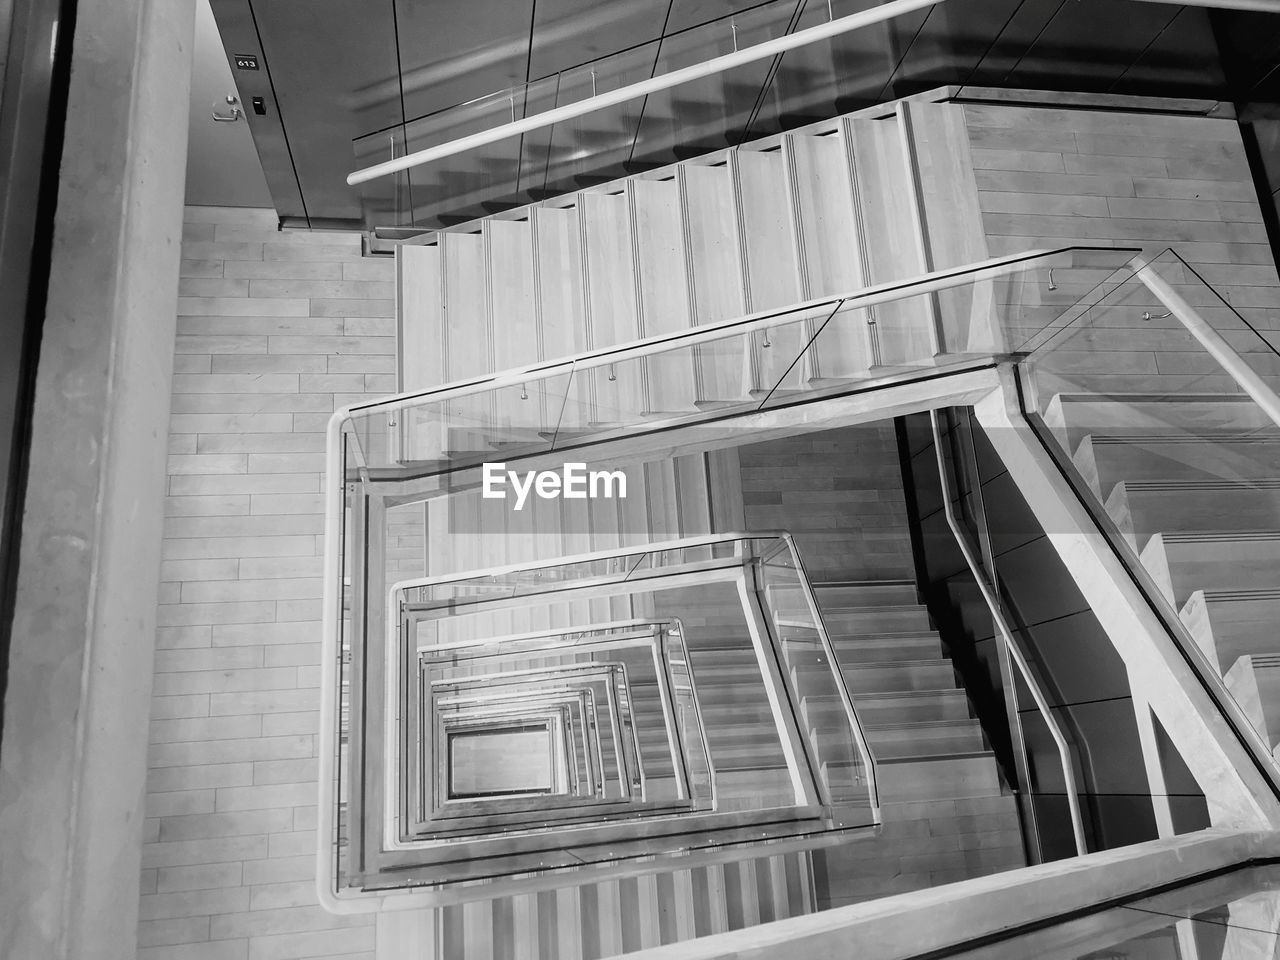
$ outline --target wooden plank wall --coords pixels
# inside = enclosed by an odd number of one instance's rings
[[[168,467],[169,479],[153,700],[138,960],[276,960],[335,956],[373,960],[374,918],[333,916],[318,906],[314,891],[323,516],[321,502],[326,423],[335,407],[395,390],[394,267],[389,260],[363,259],[359,234],[276,232],[273,212],[189,207],[184,241]]]
[[[1172,246],[1251,323],[1263,331],[1280,331],[1280,286],[1237,124],[1230,118],[1007,105],[952,104],[947,109],[963,112],[973,160],[982,222],[991,256],[1072,244],[1147,247],[1154,253]],[[1142,303],[1156,303],[1147,294],[1131,298],[1137,308],[1096,317],[1109,330],[1065,349],[1056,365],[1069,386],[1075,374],[1087,374],[1090,385],[1106,388],[1109,374],[1125,374],[1130,390],[1145,388],[1128,374],[1147,371],[1146,389],[1215,389],[1214,382],[1199,379],[1219,369],[1173,318],[1142,321]],[[1242,330],[1241,324],[1199,291],[1185,288],[1186,296],[1223,330]],[[1052,293],[1041,291],[1045,304],[1061,311],[1084,293],[1080,288],[1064,288]],[[1231,338],[1242,352],[1264,347],[1250,334]],[[1054,309],[1038,315],[1046,321]]]
[[[895,433],[892,422],[882,422],[747,445],[736,450],[741,465],[742,489],[747,529],[764,530],[786,529],[795,536],[806,571],[813,582],[914,579],[914,569]]]

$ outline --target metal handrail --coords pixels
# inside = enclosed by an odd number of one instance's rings
[[[1186,329],[1276,424],[1280,427],[1280,398],[1254,369],[1247,364],[1240,355],[1217,330],[1212,327],[1172,286],[1168,281],[1153,270],[1153,263],[1149,261],[1135,270],[1135,275],[1156,297]]]
[[[834,668],[837,689],[843,708],[855,734],[855,741],[867,772],[868,789],[872,808],[878,814],[880,807],[877,770],[874,755],[844,679],[834,645],[826,629],[819,606],[801,556],[790,533],[783,533],[783,538],[789,547],[794,562],[798,580],[816,626],[821,648]]]
[[[761,43],[574,103],[502,125],[353,172],[346,179],[348,185],[354,186],[493,143],[540,129],[612,106],[638,99],[693,81],[781,54],[793,49],[831,38],[945,2],[945,0],[892,0],[882,5]]]
[[[1075,779],[1074,764],[1071,758],[1069,745],[1040,687],[1003,614],[993,586],[975,556],[956,519],[942,446],[942,439],[937,410],[930,410],[930,417],[940,478],[944,511],[948,524],[997,627],[1011,659],[1017,667],[1057,747],[1063,772],[1075,843],[1078,855],[1089,853],[1084,832],[1083,821]]]

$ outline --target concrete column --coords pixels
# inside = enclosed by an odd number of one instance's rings
[[[28,489],[24,505],[12,645],[0,767],[0,957],[123,960],[135,956],[146,754],[183,197],[194,0],[79,0],[65,144],[61,167],[51,276],[37,377]]]

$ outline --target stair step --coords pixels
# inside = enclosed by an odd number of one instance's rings
[[[946,721],[888,726],[866,726],[865,734],[876,760],[945,755],[951,753],[982,753],[988,748],[978,720],[963,721]]]
[[[831,640],[838,660],[842,665],[872,662],[889,662],[913,660],[939,660],[944,658],[940,637],[934,632],[920,634],[897,634],[860,637],[836,637]]]
[[[848,690],[856,699],[868,693],[882,693],[944,689],[955,684],[955,671],[950,660],[927,660],[896,663],[867,663],[841,667]]]
[[[1243,481],[1218,480],[1128,481],[1117,484],[1106,502],[1107,510],[1122,531],[1131,536],[1139,551],[1145,547],[1149,538],[1156,532],[1280,530],[1280,478],[1265,478]]]
[[[750,744],[714,745],[711,751],[712,760],[718,776],[723,771],[751,770],[766,768],[776,765],[785,765],[784,755],[775,738],[774,744]]]
[[[1051,398],[1044,412],[1045,422],[1069,451],[1074,451],[1083,437],[1091,433],[1129,431],[1146,435],[1179,430],[1194,433],[1206,430],[1227,430],[1236,432],[1275,427],[1263,410],[1247,395],[1236,393],[1191,393],[1165,394],[1121,393],[1103,394],[1062,392]]]
[[[789,772],[784,764],[772,767],[737,770],[717,770],[717,788],[718,808],[722,810],[747,809],[759,808],[762,801],[779,806],[790,806],[794,804],[794,792]]]
[[[824,607],[822,611],[823,622],[829,633],[845,635],[859,634],[863,635],[908,632],[926,632],[933,629],[927,609],[921,605],[904,606],[864,608]]]
[[[999,796],[1002,792],[997,764],[989,751],[967,755],[926,758],[918,757],[880,760],[877,764],[877,778],[881,802],[928,801],[969,797]]]
[[[1142,554],[1143,563],[1176,607],[1181,607],[1195,590],[1242,589],[1266,589],[1280,582],[1280,530],[1240,532],[1161,533],[1152,537]]]
[[[854,704],[863,723],[867,725],[884,726],[924,722],[966,720],[970,719],[970,710],[967,697],[964,691],[951,686],[940,689],[876,693],[860,692],[854,698]]]
[[[1276,624],[1280,622],[1280,589],[1272,587],[1267,589],[1225,589],[1194,592],[1182,609],[1181,616],[1202,648],[1223,674],[1227,673],[1241,656],[1270,654],[1276,652]]]
[[[918,589],[913,582],[886,581],[882,582],[871,581],[862,583],[820,583],[812,585],[819,604],[824,610],[829,606],[836,608],[886,605],[901,606],[917,604],[919,600]]]
[[[1118,436],[1092,433],[1083,438],[1074,456],[1075,463],[1094,490],[1105,498],[1117,482],[1145,480],[1194,480],[1211,479],[1242,480],[1280,476],[1280,436],[1225,434],[1216,437],[1208,434]]]

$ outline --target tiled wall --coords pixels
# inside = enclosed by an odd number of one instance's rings
[[[338,919],[315,902],[315,804],[322,539],[321,487],[325,425],[335,406],[394,391],[393,262],[361,257],[359,234],[277,233],[272,212],[189,207],[184,243],[170,441],[169,480],[154,694],[140,932],[140,960],[279,960],[318,957],[373,957],[374,918]]]

